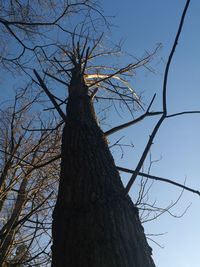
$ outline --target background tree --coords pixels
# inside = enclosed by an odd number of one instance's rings
[[[9,106],[1,107],[1,134],[0,163],[1,167],[0,178],[0,201],[0,208],[1,228],[0,233],[1,237],[0,246],[0,266],[32,266],[36,263],[42,266],[47,265],[49,258],[49,253],[51,221],[51,208],[54,202],[56,196],[59,164],[55,160],[55,156],[59,154],[60,140],[60,133],[55,116],[46,120],[46,125],[43,124],[39,114],[32,114],[33,108],[33,103],[36,104],[39,98],[39,94],[33,99],[28,91],[29,87],[16,93],[14,104]],[[35,129],[37,124],[40,130]],[[52,132],[51,127],[56,129]],[[49,164],[53,158],[54,162]]]

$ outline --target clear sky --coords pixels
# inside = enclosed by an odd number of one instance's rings
[[[103,6],[106,14],[115,16],[112,23],[117,26],[113,28],[113,40],[124,39],[124,51],[138,57],[142,56],[146,50],[151,51],[157,43],[162,43],[163,47],[156,58],[154,66],[158,73],[154,74],[146,72],[139,73],[132,82],[133,86],[143,92],[144,98],[148,102],[156,91],[157,99],[153,107],[154,111],[159,109],[164,69],[176,32],[185,1],[163,0],[155,0],[151,1],[141,0],[108,1],[102,0]],[[161,161],[153,165],[151,173],[183,183],[186,177],[186,185],[200,190],[200,161],[199,157],[200,145],[200,114],[168,119],[162,126],[154,142],[152,153],[153,160],[162,157]],[[151,223],[145,225],[146,233],[157,234],[167,232],[165,235],[152,238],[165,248],[161,249],[151,241],[150,244],[153,248],[153,256],[157,267],[200,267],[200,256],[199,252],[200,246],[200,198],[186,191],[180,201],[172,211],[178,216],[191,202],[191,207],[181,219],[172,218],[167,213]],[[168,83],[168,103],[169,113],[190,110],[200,110],[200,36],[199,32],[200,20],[200,4],[199,0],[193,0],[190,5],[180,40],[171,66]],[[151,131],[154,120],[147,120],[132,128],[117,135],[116,139],[120,136],[126,135],[135,145],[134,150],[130,150],[120,163],[129,168],[134,168]],[[179,196],[180,189],[156,181],[151,192],[151,197],[161,204],[166,205]]]

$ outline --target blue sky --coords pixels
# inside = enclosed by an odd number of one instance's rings
[[[143,91],[144,98],[147,102],[156,91],[158,97],[152,109],[159,110],[164,69],[176,32],[185,1],[177,1],[171,0],[167,1],[159,0],[150,1],[140,0],[108,1],[102,0],[103,6],[106,14],[116,16],[113,20],[114,27],[112,36],[113,40],[124,39],[123,50],[138,57],[143,55],[145,50],[149,51],[154,48],[156,44],[161,42],[163,46],[156,59],[154,66],[158,73],[154,74],[143,72],[139,72],[132,82],[134,88]],[[167,119],[162,126],[155,139],[151,152],[154,160],[162,156],[161,161],[153,165],[151,172],[153,174],[172,179],[183,184],[186,177],[186,185],[200,190],[200,162],[199,158],[200,144],[199,140],[200,132],[200,114]],[[200,215],[199,211],[200,203],[199,197],[186,191],[180,201],[173,210],[174,214],[179,214],[191,203],[191,207],[183,217],[179,219],[172,218],[167,214],[151,223],[145,225],[146,233],[159,233],[168,232],[164,235],[153,239],[165,247],[162,249],[150,242],[153,249],[153,256],[158,267],[199,267],[200,258],[199,251],[200,229]],[[168,105],[169,113],[190,110],[200,110],[200,36],[199,31],[200,19],[199,15],[200,7],[200,1],[194,0],[190,5],[182,33],[170,70],[168,84]],[[118,134],[115,139],[125,134],[127,140],[131,140],[135,145],[134,150],[129,151],[120,163],[127,167],[134,168],[156,120],[150,119]],[[158,203],[165,205],[178,196],[180,189],[157,182],[152,189],[151,196],[156,199]],[[145,164],[148,166],[148,159]]]

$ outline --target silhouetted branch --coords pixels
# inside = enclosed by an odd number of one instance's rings
[[[169,118],[183,115],[198,114],[200,114],[200,111],[198,110],[196,111],[185,111],[177,113],[174,113],[166,116],[166,118]]]
[[[66,117],[62,110],[61,110],[59,106],[54,98],[54,97],[50,92],[46,86],[44,82],[39,75],[35,69],[34,72],[34,73],[38,80],[41,86],[47,95],[54,106],[59,114],[62,118],[65,122],[66,121]]]
[[[138,175],[141,176],[154,180],[164,182],[169,183],[173,185],[177,186],[183,189],[191,192],[196,194],[200,196],[200,191],[193,189],[182,184],[178,183],[166,178],[156,176],[148,174],[143,172],[139,172]],[[116,166],[118,170],[124,172],[132,174],[135,174],[135,172],[136,171],[132,170],[125,168],[117,166]]]
[[[162,102],[163,106],[163,114],[155,126],[150,136],[146,146],[137,166],[127,185],[125,189],[125,192],[127,195],[129,191],[141,169],[153,143],[153,141],[160,127],[167,116],[167,87],[168,75],[170,66],[178,41],[179,38],[182,30],[183,24],[185,17],[190,1],[191,0],[187,0],[181,18],[176,36],[170,53],[168,59],[166,66],[164,75],[163,88],[163,98]]]

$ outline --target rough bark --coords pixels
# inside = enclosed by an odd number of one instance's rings
[[[24,205],[25,205],[27,193],[26,195],[26,187],[28,182],[28,178],[27,177],[22,180],[19,190],[18,194],[14,207],[11,217],[1,230],[0,233],[0,266],[8,266],[10,265],[6,262],[9,255],[10,251],[12,247],[13,241],[17,230],[16,223],[19,219],[22,210]]]
[[[67,108],[67,117],[66,124],[63,131],[62,150],[61,173],[58,197],[53,216],[53,226],[52,267],[155,267],[151,255],[151,249],[148,245],[145,237],[144,230],[140,222],[137,210],[129,197],[125,195],[124,188],[110,152],[104,135],[98,125],[92,103],[88,95],[88,89],[81,77],[74,74],[69,89],[69,98]]]

